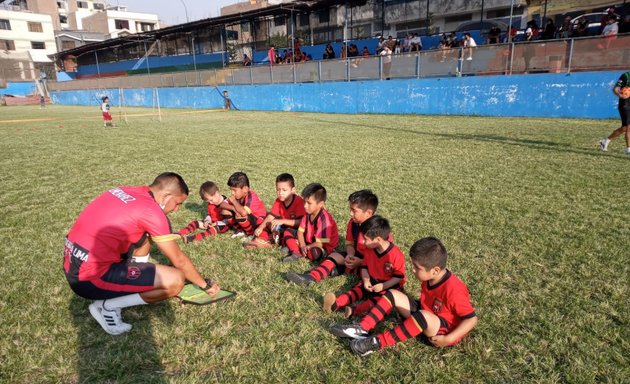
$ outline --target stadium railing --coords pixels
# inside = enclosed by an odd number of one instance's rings
[[[630,33],[613,37],[595,37],[486,45],[469,50],[462,48],[405,53],[391,56],[391,65],[387,65],[382,56],[354,57],[343,59],[300,62],[295,64],[263,65],[206,70],[113,77],[105,77],[48,83],[50,91],[101,89],[175,87],[318,82],[373,80],[391,78],[417,78],[457,76],[506,75],[528,73],[568,73],[576,71],[627,70],[630,59]]]

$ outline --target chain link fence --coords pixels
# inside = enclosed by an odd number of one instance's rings
[[[600,37],[486,45],[470,48],[443,49],[406,53],[390,56],[354,57],[336,60],[311,61],[289,64],[240,67],[229,67],[220,69],[113,77],[106,77],[59,82],[49,82],[49,91],[59,91],[97,89],[210,86],[341,81],[351,81],[402,78],[414,78],[533,73],[568,73],[576,71],[627,70],[630,62],[630,34],[611,37]]]

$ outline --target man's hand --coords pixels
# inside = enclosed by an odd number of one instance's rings
[[[214,282],[213,282],[210,288],[205,291],[207,293],[211,296],[215,296],[220,290],[220,288],[218,284]]]

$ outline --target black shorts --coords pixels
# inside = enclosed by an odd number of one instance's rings
[[[450,331],[450,326],[446,321],[446,320],[439,316],[438,317],[440,321],[440,327],[438,331],[437,335],[445,335],[449,333]],[[421,305],[419,300],[414,300],[410,299],[410,312],[416,312],[420,310],[421,310]]]
[[[120,263],[112,264],[109,269],[104,275],[97,279],[86,281],[80,281],[73,275],[66,273],[66,277],[72,290],[78,295],[84,298],[94,300],[101,300],[128,295],[134,293],[140,293],[154,289],[154,284],[156,272],[156,265],[151,263],[137,263],[124,261]]]
[[[630,101],[626,99],[625,105],[619,104],[618,109],[621,119],[621,124],[622,126],[626,126],[630,124]]]

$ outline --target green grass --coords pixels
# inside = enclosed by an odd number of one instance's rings
[[[84,383],[327,382],[337,383],[400,382],[627,382],[630,377],[630,222],[629,218],[630,158],[624,155],[621,138],[611,144],[608,154],[598,153],[595,142],[617,126],[618,121],[399,116],[245,112],[184,113],[167,109],[162,124],[146,116],[129,116],[129,125],[111,129],[102,129],[98,108],[49,106],[44,112],[32,107],[0,108],[0,205],[2,218],[0,222],[0,383],[57,382]],[[378,212],[391,220],[395,241],[406,254],[412,242],[428,234],[440,237],[450,251],[449,267],[467,283],[480,323],[458,347],[440,350],[412,340],[366,358],[358,358],[326,329],[333,323],[343,321],[341,314],[325,315],[320,308],[323,293],[347,289],[353,281],[343,276],[305,289],[284,281],[286,271],[308,269],[308,263],[282,265],[276,250],[244,251],[237,240],[224,236],[182,246],[202,272],[239,294],[235,300],[203,307],[181,305],[177,300],[124,310],[124,318],[135,326],[130,333],[116,337],[105,334],[87,312],[88,302],[71,294],[62,272],[63,237],[84,205],[112,186],[147,184],[161,171],[181,172],[193,192],[181,211],[170,216],[176,230],[201,215],[203,207],[195,191],[204,180],[216,180],[223,187],[232,171],[247,171],[253,187],[269,207],[274,198],[274,177],[286,171],[296,176],[298,191],[309,182],[321,182],[329,191],[328,207],[343,231],[348,218],[346,197],[356,189],[371,188],[382,200]],[[407,291],[417,296],[420,283],[410,278]],[[7,123],[3,120],[49,118],[56,120]],[[130,115],[151,112],[140,109],[128,111]],[[379,330],[393,325],[392,317]]]

